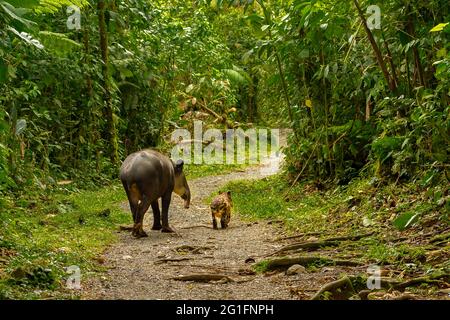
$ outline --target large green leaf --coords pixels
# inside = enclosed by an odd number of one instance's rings
[[[448,23],[442,23],[440,24],[439,24],[430,30],[430,32],[439,32],[443,30],[444,30],[444,28],[448,25],[450,24]]]
[[[34,24],[36,23],[34,22],[23,18],[23,15],[27,13],[28,11],[27,9],[19,8],[17,8],[13,6],[9,3],[4,1],[0,1],[0,9],[4,9],[3,10],[7,15],[10,18],[21,23],[29,28]]]
[[[400,230],[404,230],[409,227],[413,225],[418,219],[421,212],[417,212],[409,211],[402,214],[393,221],[393,225],[398,229]]]

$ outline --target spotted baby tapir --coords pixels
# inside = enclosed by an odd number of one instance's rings
[[[219,193],[219,195],[215,197],[211,203],[211,208],[213,228],[218,230],[218,224],[220,220],[221,228],[223,229],[227,228],[230,221],[231,215],[231,209],[233,205],[231,197],[231,191],[226,191],[228,192]]]

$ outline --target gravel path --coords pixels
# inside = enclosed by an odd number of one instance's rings
[[[104,258],[108,271],[100,277],[88,280],[83,284],[82,299],[288,299],[299,298],[290,293],[289,284],[283,274],[268,276],[251,274],[250,264],[264,255],[278,248],[281,244],[271,242],[281,231],[276,223],[265,222],[249,223],[241,220],[237,214],[232,215],[230,227],[224,230],[213,230],[209,206],[204,200],[228,182],[233,180],[262,178],[276,172],[276,159],[269,159],[265,164],[242,171],[220,176],[211,176],[189,181],[193,196],[190,209],[184,209],[182,200],[174,194],[169,213],[171,225],[179,234],[168,234],[150,230],[152,216],[151,209],[146,215],[145,229],[150,237],[138,239],[133,238],[130,233],[125,231],[120,234],[120,241],[105,252]],[[194,273],[223,274],[236,281],[223,283],[223,281],[205,283],[176,281],[170,278]],[[164,259],[174,259],[180,261],[164,261]],[[129,207],[124,202],[123,207]]]

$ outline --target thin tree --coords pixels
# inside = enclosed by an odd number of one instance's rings
[[[98,10],[98,15],[100,39],[100,44],[102,60],[102,74],[103,76],[102,83],[104,94],[104,104],[107,126],[106,136],[109,143],[109,153],[111,161],[115,165],[118,161],[118,149],[117,134],[114,119],[114,112],[112,103],[111,88],[109,73],[109,61],[108,38],[107,27],[105,15],[105,9],[106,5],[104,0],[99,0],[97,8]]]

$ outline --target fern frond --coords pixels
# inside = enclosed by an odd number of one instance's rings
[[[40,0],[39,2],[39,6],[35,7],[35,11],[39,13],[42,13],[46,12],[51,13],[58,11],[60,8],[69,6],[74,5],[80,8],[82,8],[88,5],[90,1],[84,0]]]
[[[65,55],[82,46],[80,44],[70,39],[65,35],[60,33],[56,33],[47,31],[40,31],[39,34],[39,38],[41,42],[45,47],[47,49],[59,55]]]

